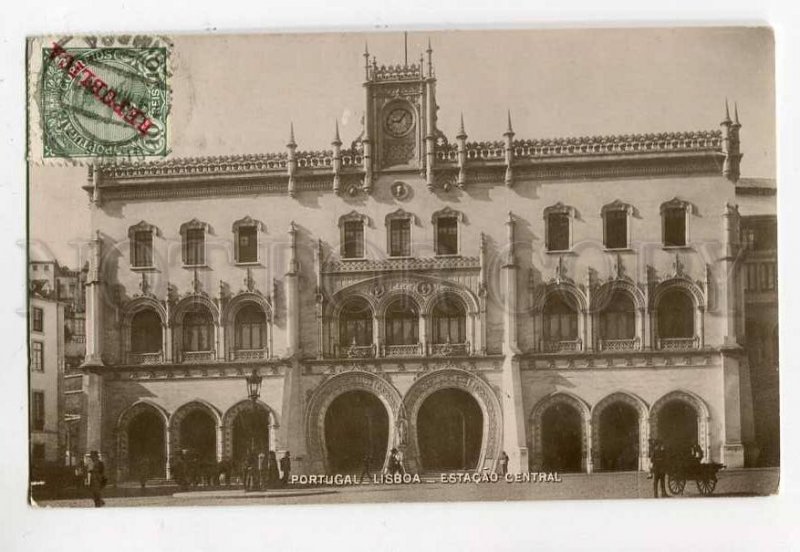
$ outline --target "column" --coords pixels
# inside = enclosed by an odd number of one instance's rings
[[[515,255],[515,223],[513,215],[509,213],[507,222],[508,250],[506,260],[501,269],[505,289],[504,306],[504,342],[503,347],[504,357],[502,377],[503,423],[503,437],[504,449],[509,458],[509,472],[513,474],[528,471],[528,452],[525,433],[525,420],[520,369],[518,355],[519,351],[516,325],[518,268]]]

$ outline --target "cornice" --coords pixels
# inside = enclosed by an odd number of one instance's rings
[[[322,274],[361,273],[404,271],[425,271],[463,269],[480,270],[480,261],[478,257],[459,257],[439,257],[363,260],[352,261],[346,260],[326,262],[322,270]]]

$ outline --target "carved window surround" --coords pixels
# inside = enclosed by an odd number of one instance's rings
[[[372,225],[369,217],[354,210],[347,214],[341,216],[338,221],[338,225],[340,233],[340,258],[345,261],[362,260],[366,259],[366,228]],[[360,222],[362,226],[361,245],[361,250],[362,254],[359,256],[346,256],[346,224],[351,222]]]
[[[449,257],[458,256],[461,252],[462,225],[464,220],[464,214],[447,206],[442,209],[435,211],[432,215],[431,221],[433,229],[434,252],[437,257]],[[439,220],[453,217],[456,221],[456,251],[453,253],[439,253]]]
[[[255,266],[261,264],[261,250],[260,246],[259,233],[266,231],[266,227],[261,221],[254,219],[248,215],[234,222],[232,226],[232,232],[234,235],[234,260],[236,265],[243,266]],[[240,261],[239,236],[240,230],[245,228],[254,229],[256,242],[255,246],[256,254],[256,260]]]
[[[572,251],[573,241],[573,225],[576,214],[575,208],[559,202],[544,209],[543,216],[544,216],[545,238],[545,249],[547,253],[563,253]],[[567,248],[550,249],[550,215],[566,215],[568,218],[568,229]]]
[[[151,271],[156,269],[155,264],[155,238],[161,236],[160,230],[155,226],[143,220],[128,228],[128,236],[130,247],[129,263],[132,270],[137,271]],[[136,235],[143,232],[150,232],[150,263],[141,264],[136,254],[137,244]]]
[[[660,208],[660,212],[662,220],[662,244],[664,249],[692,249],[689,245],[691,242],[691,216],[695,210],[692,204],[677,197],[661,204]],[[682,245],[668,245],[666,231],[667,227],[666,220],[666,216],[667,212],[674,209],[680,209],[685,213],[684,242]]]
[[[631,230],[631,219],[635,209],[629,204],[616,199],[611,203],[604,205],[601,210],[601,214],[603,219],[603,243],[606,250],[616,252],[631,251],[631,241],[632,237]],[[624,213],[625,217],[625,228],[626,234],[624,247],[608,247],[609,238],[607,225],[608,221],[607,215],[610,213]]]
[[[210,225],[195,218],[181,225],[179,231],[182,243],[182,263],[185,268],[198,268],[207,266],[207,237],[210,232]],[[192,230],[202,230],[203,234],[202,247],[202,262],[198,263],[188,263],[189,249],[188,233]]]
[[[415,215],[400,208],[393,212],[386,215],[385,219],[386,237],[386,250],[389,257],[393,259],[409,259],[414,257],[414,229],[417,219]],[[392,255],[392,241],[391,228],[393,221],[407,220],[409,223],[409,236],[408,255]]]

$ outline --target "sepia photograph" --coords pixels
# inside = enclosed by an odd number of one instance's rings
[[[155,507],[619,499],[708,498],[708,512],[725,499],[777,494],[781,456],[779,370],[775,45],[771,27],[751,26],[272,33],[41,34],[27,39],[27,260],[29,383],[29,504],[36,508]]]

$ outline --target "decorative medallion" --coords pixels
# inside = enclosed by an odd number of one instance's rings
[[[396,199],[401,200],[407,198],[409,194],[409,190],[407,185],[401,181],[397,181],[392,184],[391,189],[392,194]]]

